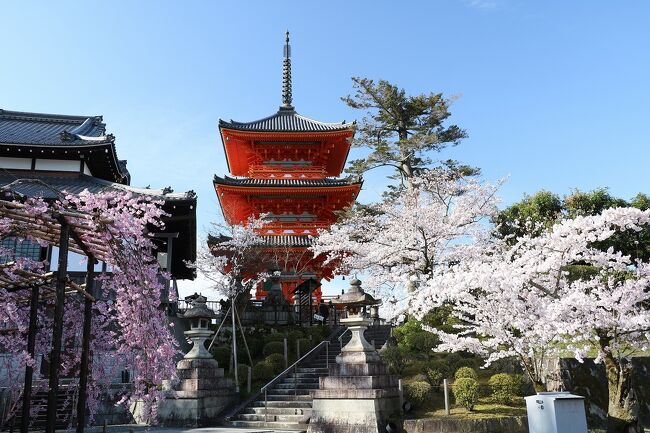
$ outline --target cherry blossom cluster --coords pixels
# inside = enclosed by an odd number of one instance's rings
[[[78,195],[69,195],[49,203],[39,199],[28,199],[22,203],[33,217],[56,211],[75,212],[79,217],[68,216],[70,222],[83,223],[93,234],[94,243],[98,241],[109,251],[105,260],[110,272],[96,277],[103,293],[93,304],[91,351],[93,355],[88,393],[88,407],[92,415],[96,411],[102,391],[106,389],[119,371],[126,368],[135,371],[133,387],[125,390],[123,401],[129,403],[144,402],[144,418],[154,419],[156,403],[163,397],[161,386],[164,380],[172,380],[175,376],[175,366],[171,360],[179,353],[164,313],[160,308],[163,286],[160,269],[154,254],[155,247],[146,233],[153,228],[162,229],[161,217],[165,215],[159,201],[129,193],[91,193],[85,191]],[[0,325],[12,331],[0,334],[0,344],[23,365],[33,365],[35,361],[26,352],[26,337],[29,321],[29,290],[10,292],[0,291]],[[83,320],[83,297],[68,296],[65,302],[64,329],[61,374],[75,374],[80,361],[80,349],[81,327]],[[54,300],[50,299],[39,306],[39,326],[35,353],[48,355],[51,344],[51,312]],[[39,238],[20,230],[20,222],[12,219],[2,219],[0,223],[0,237],[19,235],[28,238]],[[24,259],[14,261],[13,269],[43,269],[45,264]],[[22,385],[22,376],[7,384],[16,390]],[[87,234],[81,233],[82,242],[93,241]],[[25,371],[21,368],[11,370],[20,375]],[[2,271],[11,276],[11,266]]]

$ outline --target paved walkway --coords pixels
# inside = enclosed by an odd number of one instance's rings
[[[168,428],[150,427],[134,425],[123,425],[121,426],[109,426],[105,429],[107,433],[145,433],[143,432],[152,433],[270,433],[282,431],[283,432],[290,432],[291,430],[256,429],[244,428],[222,427],[188,428]],[[103,427],[91,427],[85,429],[85,433],[103,433]],[[301,430],[296,430],[297,432]]]

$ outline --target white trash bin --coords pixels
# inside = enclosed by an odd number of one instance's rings
[[[587,433],[587,428],[584,397],[571,394],[568,392],[541,392],[536,395],[525,397],[528,419],[530,433]]]

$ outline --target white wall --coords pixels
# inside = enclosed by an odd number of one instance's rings
[[[27,170],[31,169],[31,158],[24,158],[4,157],[0,157],[0,168],[13,169],[27,169]]]
[[[45,159],[36,159],[35,170],[65,171],[80,172],[80,160],[67,160]]]

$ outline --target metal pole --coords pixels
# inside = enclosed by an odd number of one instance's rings
[[[245,339],[244,329],[242,325],[240,320],[239,315],[236,309],[234,309],[236,320],[237,318],[237,323],[239,327],[241,333],[245,348],[246,349],[249,361],[249,364],[252,368],[253,364],[253,363],[249,348],[247,342],[246,337]]]
[[[296,360],[300,359],[300,339],[296,340]]]
[[[329,368],[329,341],[326,341],[326,367]]]
[[[226,319],[228,315],[230,312],[231,307],[229,307],[226,311],[226,312],[222,321],[214,335],[208,349],[209,352],[214,343],[222,327],[226,321]]]
[[[57,397],[59,385],[59,370],[61,362],[61,350],[64,307],[68,256],[69,235],[70,229],[68,224],[63,218],[61,220],[58,265],[56,283],[56,301],[54,315],[52,337],[52,346],[50,354],[49,389],[47,403],[46,433],[55,433],[56,421]]]
[[[84,433],[85,419],[87,392],[87,385],[89,373],[90,351],[91,328],[92,314],[92,301],[86,296],[84,306],[83,328],[82,341],[82,350],[81,359],[77,408],[77,433]],[[94,271],[95,259],[91,256],[86,257],[88,261],[87,265],[85,290],[89,295],[93,296],[94,292]]]
[[[443,383],[444,393],[445,409],[445,413],[446,415],[450,415],[449,401],[448,388],[448,380],[444,378]]]
[[[248,372],[247,377],[247,393],[249,394],[251,393],[252,385],[252,367],[249,366],[247,372]]]
[[[39,292],[39,286],[32,287],[30,302],[30,314],[27,347],[27,351],[31,358],[35,360],[35,341],[37,329]],[[25,377],[23,394],[22,411],[21,427],[20,429],[21,433],[27,433],[30,419],[31,419],[30,412],[33,377],[33,367],[28,365],[25,370]]]
[[[287,369],[288,367],[288,343],[287,338],[284,338],[284,368]]]
[[[294,396],[298,395],[297,394],[297,382],[298,384],[297,377],[297,366],[298,362],[294,363]]]
[[[265,410],[264,415],[265,419],[265,423],[268,422],[268,403],[267,392],[267,388],[264,388],[264,394],[265,406],[264,404]]]
[[[232,337],[234,369],[235,389],[238,394],[239,392],[238,373],[237,348],[236,333],[235,310],[235,298],[234,293],[231,299],[231,307],[232,329]]]
[[[403,386],[402,379],[398,379],[398,391],[400,407],[400,410],[403,414],[404,408],[404,399]]]

